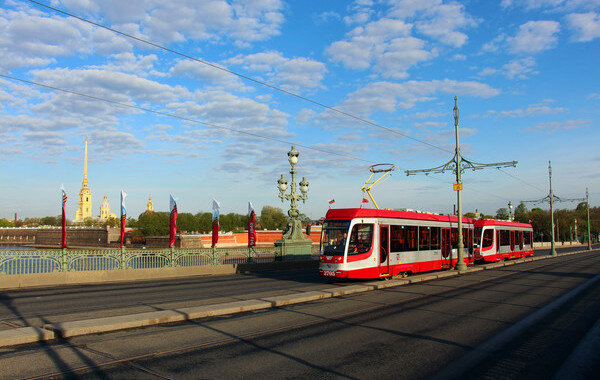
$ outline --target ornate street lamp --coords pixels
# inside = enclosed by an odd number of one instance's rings
[[[277,187],[279,191],[279,197],[283,203],[285,199],[290,201],[290,208],[288,212],[289,219],[286,229],[283,234],[282,239],[276,242],[275,246],[282,246],[282,255],[310,255],[310,249],[312,241],[302,233],[302,226],[299,217],[300,214],[297,207],[297,202],[301,200],[304,204],[308,198],[307,194],[308,192],[309,183],[304,176],[299,184],[300,194],[297,193],[296,178],[296,172],[295,167],[298,162],[299,153],[293,145],[288,153],[288,160],[291,166],[290,175],[291,173],[291,182],[289,188],[289,193],[285,194],[288,187],[288,183],[283,173],[277,183]]]

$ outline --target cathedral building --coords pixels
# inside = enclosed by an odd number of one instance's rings
[[[151,196],[149,196],[149,201],[148,199],[146,210],[141,214],[150,214],[155,212],[154,210],[153,203],[151,199]]]
[[[104,221],[110,218],[117,218],[116,214],[110,212],[110,205],[107,200],[107,196],[105,194],[103,202],[100,206],[100,220]]]
[[[87,218],[92,217],[92,203],[91,198],[92,194],[89,188],[88,180],[87,175],[87,135],[85,140],[84,163],[84,175],[82,183],[82,187],[79,193],[78,209],[75,216],[74,222],[80,222]]]

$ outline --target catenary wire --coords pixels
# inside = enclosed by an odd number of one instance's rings
[[[544,192],[547,190],[541,189],[541,188],[527,182],[505,171],[500,168],[498,168],[499,171],[527,185],[540,191]]]
[[[200,124],[209,127],[238,133],[247,135],[271,141],[293,145],[307,149],[316,151],[332,155],[339,156],[367,163],[372,162],[354,156],[343,154],[284,140],[273,138],[255,133],[239,130],[229,127],[206,122],[200,120],[188,118],[173,114],[124,103],[116,101],[61,88],[31,81],[2,74],[0,74],[0,77],[56,91],[74,95],[127,108],[140,110],[146,112],[190,122]],[[499,199],[506,200],[505,198],[488,192],[484,192],[472,189],[472,191],[495,197]],[[453,183],[429,174],[425,176],[449,184]]]
[[[62,14],[120,35],[157,48],[180,56],[239,77],[252,82],[294,97],[361,122],[387,131],[439,150],[451,153],[453,152],[444,148],[410,136],[403,133],[361,117],[352,114],[295,93],[239,73],[212,63],[188,55],[147,40],[137,37],[89,20],[84,18],[34,0],[26,0],[30,2]]]
[[[238,133],[267,140],[292,145],[319,152],[343,157],[367,163],[371,163],[371,161],[365,160],[357,157],[310,146],[266,136],[255,133],[215,124],[195,119],[188,118],[174,114],[120,102],[78,92],[31,81],[2,74],[0,74],[0,77],[24,83],[41,87],[52,90],[70,94],[98,101],[100,101],[127,108],[139,110],[146,112],[190,122],[200,124],[209,127]]]
[[[106,26],[34,0],[26,0],[40,6],[98,27],[151,46],[183,57],[213,68],[219,70],[226,72],[252,82],[297,98],[353,119],[404,137],[433,148],[447,152],[452,153],[452,151],[444,148],[410,136],[366,119],[357,116],[287,90],[278,87],[212,63],[188,55],[155,43]],[[529,186],[541,191],[546,191],[544,190],[498,168],[503,173]],[[320,151],[324,153],[333,154],[348,157],[349,156],[296,144],[302,147]],[[227,129],[226,127],[222,127],[194,120],[187,120],[222,129]],[[268,139],[279,142],[286,142],[286,141],[260,136],[255,136]],[[146,111],[155,113],[160,112],[146,109],[137,108]],[[247,132],[237,131],[243,134]],[[123,106],[130,106],[123,104],[119,104]],[[357,159],[366,162],[367,160]],[[176,115],[170,115],[169,116],[176,117]],[[99,99],[106,101],[106,99]],[[238,131],[233,129],[229,130]]]

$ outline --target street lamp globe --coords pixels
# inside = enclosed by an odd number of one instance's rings
[[[303,177],[302,181],[299,183],[300,187],[300,191],[301,191],[304,196],[308,191],[309,182],[307,181],[305,177]]]
[[[288,159],[291,165],[294,166],[298,163],[298,159],[299,153],[295,148],[293,145],[291,149],[288,153]]]
[[[278,188],[282,194],[283,193],[287,190],[287,183],[288,183],[283,174],[282,174],[280,179],[276,182],[278,182]]]

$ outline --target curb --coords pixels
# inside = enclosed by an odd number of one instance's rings
[[[241,301],[185,308],[165,310],[142,313],[49,324],[38,327],[26,327],[0,331],[0,347],[10,346],[52,340],[59,337],[65,338],[162,324],[225,315],[235,314],[244,312],[278,307],[382,289],[462,275],[508,266],[540,260],[549,259],[589,252],[585,250],[565,253],[554,256],[531,257],[504,262],[492,263],[470,268],[465,271],[448,271],[418,275],[408,278],[367,283],[360,285],[351,285],[313,291]]]

